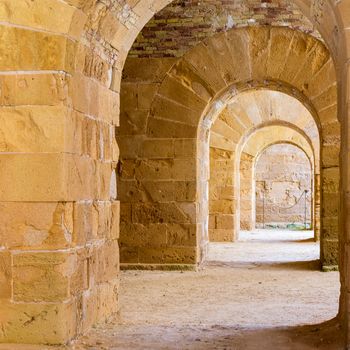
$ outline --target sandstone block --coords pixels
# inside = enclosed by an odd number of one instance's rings
[[[321,246],[321,257],[322,265],[325,266],[333,266],[338,264],[339,250],[339,244],[337,240],[323,240]]]
[[[130,57],[126,60],[123,72],[123,81],[133,81],[131,82],[139,81],[143,83],[148,82],[162,82],[163,78],[166,73],[176,61],[178,59],[174,58],[152,59],[145,58],[140,61],[138,58],[130,58]],[[149,69],[143,69],[146,65]]]
[[[191,158],[195,156],[197,147],[196,146],[196,139],[177,139],[175,140],[174,141],[174,156],[177,158]]]
[[[193,127],[197,126],[203,110],[194,109],[190,106],[184,106],[175,101],[171,100],[171,96],[157,95],[152,103],[152,107],[150,111],[150,116],[155,118],[175,122],[182,123]]]
[[[210,229],[209,232],[209,238],[210,242],[231,242],[233,241],[234,233],[230,228],[230,230],[220,229]]]
[[[9,251],[1,250],[0,251],[0,298],[3,299],[7,299],[9,300],[12,296],[12,285],[11,287],[12,279],[12,272],[11,259],[11,255]]]
[[[337,85],[335,84],[330,87],[324,92],[320,95],[311,100],[317,110],[322,110],[334,105],[336,103],[337,99]]]
[[[0,154],[0,181],[2,184],[0,191],[0,199],[3,201],[45,201],[66,200],[66,193],[64,177],[64,156],[57,154]]]
[[[189,208],[180,207],[180,203],[147,203],[143,204],[133,204],[132,209],[132,218],[134,223],[142,223],[146,224],[153,223],[190,223],[193,218],[193,213],[187,211],[185,210]]]
[[[105,283],[116,278],[119,272],[119,248],[118,243],[115,239],[115,241],[108,241],[102,246],[98,249],[97,254],[97,259],[95,262],[97,265],[96,275],[95,273],[94,280],[98,283]],[[90,271],[94,271],[94,267],[92,267]]]
[[[56,33],[69,34],[77,38],[80,32],[77,27],[82,20],[78,18],[81,17],[86,18],[82,11],[78,11],[73,7],[65,3],[48,0],[40,0],[40,2],[34,2],[29,4],[24,2],[15,3],[10,0],[4,0],[3,5],[7,11],[0,11],[0,17],[1,21],[9,21],[12,23],[28,27],[32,27],[37,29],[41,29]],[[71,25],[73,21],[75,25]]]
[[[337,145],[323,145],[322,148],[322,166],[327,168],[332,167],[337,167],[339,166],[340,156],[340,151],[339,144]]]
[[[149,111],[135,109],[133,110],[121,110],[121,125],[117,129],[117,135],[142,135],[146,133],[147,122],[148,114],[149,116]]]
[[[137,158],[140,154],[141,147],[143,142],[143,137],[141,136],[134,137],[117,135],[117,142],[119,146],[120,150],[120,154],[121,154],[123,159],[130,159]]]
[[[120,235],[120,202],[118,201],[112,201],[111,206],[111,225],[108,238],[114,240],[114,239],[118,239]]]
[[[0,209],[2,214],[0,218],[0,240],[3,246],[13,249],[61,249],[70,246],[72,239],[73,224],[72,203],[35,203],[1,202]]]
[[[121,247],[147,247],[152,248],[161,247],[165,247],[167,243],[167,230],[170,224],[164,224],[160,223],[156,224],[151,223],[149,224],[122,224],[121,229],[121,234],[120,241]]]
[[[195,247],[197,242],[196,231],[196,225],[192,224],[168,224],[166,227],[166,241],[168,246],[191,246]]]
[[[138,88],[137,105],[139,109],[143,110],[147,110],[151,108],[151,104],[157,91],[159,87],[159,84],[151,83],[145,83],[143,84],[138,84]]]
[[[149,139],[144,141],[142,145],[142,157],[149,159],[154,159],[173,158],[175,154],[174,153],[174,142],[172,139],[168,139],[156,140]]]
[[[47,153],[52,152],[65,152],[81,154],[81,120],[79,116],[64,107],[54,106],[48,106],[44,107],[38,106],[32,106],[30,107],[14,107],[2,108],[0,120],[1,124],[0,128],[2,136],[0,139],[0,151],[5,152],[17,152],[30,153],[43,152]],[[21,125],[21,132],[18,132],[18,125]]]
[[[1,342],[11,343],[34,344],[64,344],[76,336],[77,323],[76,316],[76,304],[72,302],[64,303],[13,303],[2,300],[0,308],[0,324],[2,329],[5,330],[1,335]]]
[[[213,60],[210,55],[206,46],[202,43],[197,46],[195,50],[188,51],[184,58],[188,62],[195,68],[197,73],[206,83],[214,93],[223,89],[226,85],[224,80],[220,73],[217,69]]]
[[[197,252],[196,247],[170,247],[172,248],[167,248],[164,250],[162,262],[168,264],[196,264],[197,262]]]
[[[66,102],[67,96],[66,86],[67,82],[67,78],[65,74],[61,73],[53,74],[55,73],[50,73],[46,74],[30,74],[8,75],[1,76],[0,82],[2,89],[0,100],[4,106],[23,106],[34,105],[50,106],[61,104],[62,102]]]
[[[209,102],[213,95],[213,90],[203,78],[199,76],[197,72],[195,71],[194,67],[185,60],[179,60],[173,67],[171,73],[180,81],[187,86],[190,90],[196,94],[204,101]]]
[[[74,217],[73,240],[73,244],[78,245],[83,245],[87,242],[91,240],[93,236],[97,236],[95,232],[96,228],[93,224],[93,214],[92,209],[93,211],[92,201],[81,201],[74,203]]]
[[[155,138],[195,138],[197,130],[196,126],[187,125],[189,124],[178,123],[168,120],[158,119],[151,117],[149,119],[147,134]]]
[[[109,201],[96,201],[94,204],[94,208],[96,212],[97,216],[97,237],[102,239],[107,238],[108,234],[109,236],[111,221],[111,202]]]
[[[105,283],[98,284],[97,305],[97,323],[103,323],[108,322],[111,316],[116,315],[119,309],[119,301],[118,297],[119,285],[119,278],[114,278]]]
[[[81,73],[75,73],[73,77],[69,80],[69,92],[71,97],[72,95],[72,100],[73,108],[82,113],[89,114],[90,112],[89,105],[90,107],[90,96],[91,84],[90,79]]]
[[[121,247],[120,250],[120,262],[123,263],[138,263],[139,261],[139,248],[137,247]]]
[[[24,253],[17,253],[13,255],[13,297],[15,301],[30,302],[38,302],[45,301],[52,302],[65,301],[69,299],[69,281],[72,275],[76,270],[77,265],[76,256],[68,252],[53,252],[47,253],[45,252],[31,253],[22,252]]]
[[[69,290],[71,295],[77,296],[81,295],[81,293],[89,288],[88,264],[88,260],[86,257],[86,252],[84,248],[77,250],[77,254],[76,267],[74,272],[71,276]]]
[[[216,218],[216,228],[218,229],[222,229],[227,230],[234,229],[234,215],[217,215]]]
[[[68,39],[59,35],[54,35],[37,31],[33,31],[11,26],[2,26],[0,34],[1,41],[0,50],[9,53],[2,56],[0,60],[0,69],[5,71],[12,70],[51,70],[64,71],[68,68],[66,65],[66,56],[65,56]]]
[[[189,89],[188,89],[187,85],[182,84],[181,81],[174,78],[169,75],[163,82],[159,89],[159,91],[163,97],[165,97],[169,102],[169,100],[173,101],[178,104],[188,108],[192,110],[196,110],[197,111],[202,112],[206,106],[207,102],[203,100],[196,94]]]

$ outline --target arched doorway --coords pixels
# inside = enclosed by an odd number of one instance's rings
[[[11,55],[4,54],[2,65],[5,90],[10,92],[3,101],[4,113],[11,107],[11,114],[6,121],[17,123],[18,111],[28,116],[17,124],[27,126],[27,134],[21,133],[21,139],[10,139],[13,148],[2,148],[1,157],[2,183],[1,194],[2,206],[7,214],[0,217],[4,222],[1,256],[5,260],[2,278],[6,287],[2,295],[2,314],[7,316],[2,320],[5,330],[4,341],[65,342],[91,326],[95,322],[108,316],[111,308],[105,309],[97,314],[97,307],[83,308],[90,317],[88,322],[83,322],[80,300],[86,306],[92,300],[99,301],[90,305],[103,305],[103,301],[113,298],[118,279],[118,253],[108,254],[109,250],[117,253],[118,221],[119,213],[118,204],[110,200],[109,187],[119,152],[114,140],[113,126],[118,124],[120,81],[125,58],[136,36],[147,21],[169,2],[139,2],[124,6],[110,2],[64,1],[50,1],[50,7],[45,4],[3,0],[4,51],[11,51]],[[25,301],[16,302],[11,293],[13,276],[22,268],[31,268],[28,264],[12,265],[12,258],[16,253],[27,254],[27,246],[12,246],[8,227],[18,233],[27,224],[37,227],[37,212],[44,212],[45,221],[34,241],[40,244],[31,246],[29,252],[37,254],[42,269],[48,266],[55,270],[52,254],[65,257],[69,262],[71,256],[82,258],[63,279],[65,298],[63,303],[60,284],[49,288],[56,299],[48,300],[40,287],[41,279],[35,294],[25,295]],[[348,54],[345,41],[349,24],[347,0],[336,2],[291,1],[300,7],[300,12],[309,18],[320,31],[336,62],[340,96],[339,117],[344,124],[342,157],[347,165],[347,147],[346,118],[348,114],[346,84]],[[20,337],[13,330],[27,313],[29,320],[41,313],[50,315],[55,332],[22,332]],[[70,286],[74,284],[81,271],[93,271],[95,266],[113,266],[114,287],[107,282],[112,279],[104,269],[99,279],[89,279],[89,286],[81,282],[71,295]],[[336,105],[327,106],[325,95],[314,95],[323,116],[335,113]],[[95,227],[100,227],[95,237],[106,235],[98,249],[94,249],[84,234],[96,232]],[[343,166],[342,175],[343,211],[347,211],[347,167]],[[108,145],[106,155],[113,146],[113,157],[97,156],[95,137],[98,129],[99,146]],[[324,184],[329,190],[326,194],[328,203],[336,201],[333,191],[335,184],[327,180]],[[8,123],[0,123],[6,135],[18,135],[17,128],[7,127]],[[54,227],[54,239],[43,242],[41,238]],[[24,280],[23,287],[32,292],[33,281]],[[346,272],[342,279],[344,296],[348,289]],[[114,218],[111,226],[102,224],[106,220],[111,214]],[[44,329],[39,318],[30,326]],[[177,143],[177,154],[189,146]],[[347,250],[345,235],[341,231],[342,247]],[[334,219],[328,218],[328,227],[337,227]],[[45,130],[43,140],[34,132]],[[327,84],[328,79],[320,79],[316,85]],[[230,28],[233,18],[222,22]],[[140,257],[138,249],[130,249],[131,253]],[[106,263],[111,255],[115,257],[115,263]],[[327,244],[337,246],[337,241],[332,238]],[[40,121],[39,128],[33,127],[33,120]],[[100,119],[101,124],[97,129],[94,118]],[[326,139],[332,139],[331,128],[327,128],[330,132]],[[100,225],[96,225],[96,216],[101,218]],[[333,170],[330,166],[326,172],[330,175]],[[77,254],[78,248],[86,254]],[[311,86],[300,84],[301,89]],[[29,187],[28,178],[34,180]],[[29,51],[27,43],[33,43]],[[28,241],[33,242],[31,232]],[[343,298],[344,311],[347,304]],[[16,212],[17,222],[12,216]],[[297,85],[300,78],[295,76]],[[157,262],[156,254],[151,254]],[[97,103],[96,96],[102,99]],[[101,278],[106,273],[109,277]]]
[[[312,222],[313,214],[313,171],[310,160],[304,151],[295,145],[279,143],[269,146],[262,151],[256,160],[254,182],[255,180],[255,212],[256,218],[255,222],[257,228],[268,228],[304,230],[310,230],[314,227]]]

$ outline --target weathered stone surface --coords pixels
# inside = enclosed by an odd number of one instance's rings
[[[32,203],[10,202],[0,202],[0,209],[2,214],[0,218],[0,238],[2,246],[12,249],[57,249],[69,247],[72,242],[73,224],[73,215],[72,211],[73,207],[72,203]]]
[[[79,33],[78,28],[82,29],[82,26],[86,17],[82,11],[77,11],[77,9],[64,3],[50,0],[40,0],[40,2],[36,2],[30,3],[22,2],[14,4],[12,0],[4,0],[1,5],[3,10],[0,13],[0,17],[1,21],[8,21],[14,24],[65,34],[70,34],[77,37]],[[71,26],[72,21],[75,21],[75,27]]]
[[[70,72],[73,68],[66,60],[65,54],[70,40],[62,36],[55,35],[8,26],[9,27],[2,26],[1,33],[1,44],[0,51],[6,52],[7,47],[11,47],[11,50],[6,54],[2,55],[0,62],[0,68],[5,71],[14,70],[53,70]],[[11,45],[11,42],[16,42],[16,45]],[[32,43],[29,49],[28,43]]]
[[[281,225],[281,227],[290,224],[296,224],[303,225],[305,220],[305,205],[306,207],[306,219],[308,224],[311,225],[312,209],[312,171],[309,160],[304,152],[298,148],[292,145],[280,144],[282,145],[274,145],[266,149],[260,156],[256,165],[255,171],[256,191],[256,222],[260,228],[261,224]],[[306,189],[307,192],[306,203],[303,194]]]
[[[0,298],[3,299],[10,299],[12,296],[12,281],[13,275],[12,277],[11,258],[11,254],[7,251],[0,251]]]
[[[82,128],[85,120],[79,115],[64,107],[58,106],[35,106],[27,107],[22,106],[20,107],[7,107],[1,109],[0,148],[1,152],[31,153],[50,152],[66,152],[78,154],[85,152],[89,153],[92,157],[96,158],[96,151],[90,150],[85,150],[82,145],[84,136],[82,133]],[[96,149],[97,143],[95,140],[94,149]],[[90,137],[96,137],[96,135],[90,135]],[[89,123],[92,125],[97,125],[94,123]],[[21,132],[17,132],[20,127]],[[106,139],[106,143],[111,141]]]
[[[336,240],[332,240],[324,239],[322,243],[321,253],[322,255],[323,266],[325,267],[329,266],[330,267],[335,266],[338,264],[339,258],[339,242]]]
[[[20,1],[2,0],[0,6],[1,31],[0,58],[1,77],[0,166],[0,227],[1,250],[0,255],[1,341],[29,343],[65,343],[88,329],[96,322],[103,321],[117,310],[119,205],[116,201],[115,170],[120,151],[115,141],[115,128],[119,123],[119,92],[126,102],[136,106],[122,106],[122,131],[118,136],[124,169],[119,169],[122,177],[147,183],[147,205],[141,209],[140,204],[121,203],[122,222],[144,226],[148,237],[140,241],[141,247],[125,247],[122,257],[138,264],[196,264],[204,255],[207,236],[205,216],[207,201],[204,185],[208,177],[207,151],[202,151],[207,135],[197,128],[214,96],[219,97],[231,83],[264,77],[263,72],[271,46],[264,34],[265,47],[261,43],[258,27],[248,31],[253,34],[248,42],[247,30],[233,30],[225,34],[233,25],[225,12],[226,7],[243,18],[241,22],[234,17],[235,26],[248,24],[248,17],[256,19],[258,23],[288,20],[288,24],[306,24],[306,31],[313,30],[292,4],[272,2],[265,7],[252,3],[238,11],[235,4],[215,4],[215,11],[220,14],[218,21],[211,22],[211,14],[201,20],[211,25],[207,28],[198,26],[193,15],[187,18],[188,34],[198,33],[194,41],[182,36],[177,53],[170,48],[179,40],[161,40],[169,56],[178,56],[213,33],[224,32],[200,44],[197,52],[188,53],[185,60],[161,57],[161,50],[156,49],[146,56],[156,55],[159,59],[127,60],[123,74],[125,81],[135,84],[136,92],[120,90],[121,72],[128,52],[137,33],[152,15],[165,5],[164,1],[150,2],[129,2],[125,6],[114,1],[54,0]],[[323,123],[332,123],[337,90],[330,90],[333,71],[320,68],[324,59],[321,50],[309,51],[312,46],[302,33],[296,41],[284,36],[283,44],[292,43],[293,50],[285,75],[274,73],[270,78],[297,84],[315,103]],[[133,159],[147,164],[151,160],[173,163],[158,177],[152,166],[134,168]],[[227,201],[234,200],[233,182],[231,178],[215,193]],[[237,129],[239,135],[254,124],[241,109],[242,122]],[[343,36],[330,34],[335,25],[323,31],[335,40]],[[230,171],[235,169],[224,161],[216,164]],[[334,141],[333,130],[324,141],[329,145]],[[208,9],[203,2],[188,10]],[[165,231],[165,236],[152,236],[151,224],[157,233]],[[217,222],[221,227],[231,224],[222,219]],[[59,255],[66,255],[75,259],[60,260]],[[322,84],[322,88],[319,95],[314,85]],[[12,270],[8,250],[12,249]],[[224,175],[218,171],[215,175],[222,179]],[[156,32],[156,39],[165,29]],[[251,60],[247,58],[246,52],[251,52]],[[144,222],[132,223],[133,218]],[[160,240],[152,245],[155,237]],[[306,131],[313,134],[308,125]]]
[[[1,89],[2,87],[1,100],[3,106],[26,106],[28,111],[28,105],[32,105],[34,111],[36,106],[51,106],[61,104],[66,101],[67,97],[66,84],[67,86],[67,75],[63,73],[54,72],[56,73],[45,72],[45,74],[36,74],[34,72],[31,74],[5,75],[0,78]]]
[[[17,253],[13,255],[13,274],[14,278],[13,291],[13,296],[15,301],[28,302],[36,302],[40,301],[55,302],[67,300],[69,295],[69,280],[76,268],[76,256],[68,253],[25,253]]]
[[[211,242],[232,242],[234,239],[233,230],[229,229],[230,230],[222,229],[210,229],[209,232],[209,238]]]
[[[143,223],[147,224],[150,223],[194,223],[195,218],[195,214],[191,208],[192,207],[185,207],[184,204],[178,203],[148,203],[144,204],[134,204],[132,207],[132,218],[135,223]]]
[[[6,333],[2,335],[2,340],[9,343],[36,344],[64,344],[77,335],[77,323],[76,314],[77,306],[74,302],[64,303],[11,303],[2,299],[1,307],[0,320],[1,328],[6,330]]]

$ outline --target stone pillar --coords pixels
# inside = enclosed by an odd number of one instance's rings
[[[320,174],[315,174],[314,179],[314,207],[313,218],[314,228],[313,226],[315,238],[316,241],[320,241],[321,229],[321,191]]]
[[[250,155],[246,153],[242,153],[241,157],[240,168],[240,229],[250,231],[255,228],[255,184],[253,172],[254,162],[254,158]]]
[[[321,184],[322,197],[321,233],[321,262],[324,270],[336,269],[338,267],[339,247],[338,237],[339,235],[339,221],[340,199],[339,183],[340,179],[338,157],[340,156],[336,153],[334,156],[335,162],[337,162],[336,166],[325,168],[322,169],[321,177],[322,185]]]
[[[235,238],[234,222],[235,216],[234,180],[234,152],[210,147],[210,172],[209,207],[209,239],[213,242],[232,242]]]
[[[167,71],[174,62],[174,59],[128,59],[123,72],[123,82],[121,88],[121,124],[117,131],[117,138],[121,153],[118,182],[119,196],[121,203],[121,262],[123,268],[193,269],[205,253],[205,238],[203,234],[204,227],[201,221],[203,208],[198,205],[198,197],[205,195],[198,190],[200,182],[206,183],[205,177],[200,166],[197,176],[197,128],[192,125],[168,122],[164,117],[178,113],[184,118],[191,118],[191,113],[173,101],[164,99],[156,95],[159,85]],[[177,85],[168,87],[172,91],[176,91]]]
[[[114,170],[118,156],[114,135],[114,125],[118,124],[118,94],[109,89],[110,64],[93,51],[67,36],[26,29],[14,26],[1,26],[1,44],[4,54],[0,64],[1,103],[0,126],[0,334],[0,342],[60,344],[65,343],[91,327],[94,323],[104,320],[117,311],[117,295],[119,260],[118,248],[119,204],[116,199],[116,180]],[[67,5],[67,11],[72,9]]]

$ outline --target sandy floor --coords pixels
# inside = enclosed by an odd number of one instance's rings
[[[210,261],[198,272],[123,272],[122,277],[120,298],[121,307],[119,324],[110,325],[106,328],[98,328],[82,339],[76,349],[198,349],[272,350],[341,349],[338,327],[334,321],[318,325],[336,316],[339,293],[338,272],[322,273],[317,270],[317,260],[320,246],[310,240],[313,234],[306,232],[288,232],[258,231],[254,234],[241,234],[241,242],[233,244],[214,244],[210,246],[209,255]]]
[[[96,328],[68,349],[85,350],[128,349],[132,350],[183,349],[289,350],[321,349],[328,350],[342,349],[338,326],[335,321],[325,322],[334,318],[337,312],[339,292],[338,272],[321,273],[317,270],[318,262],[319,246],[311,241],[312,234],[307,232],[289,232],[257,231],[253,234],[243,233],[240,242],[233,244],[211,244],[209,251],[209,260],[199,272],[168,272],[134,271],[122,272],[120,298],[120,319],[114,324]]]

